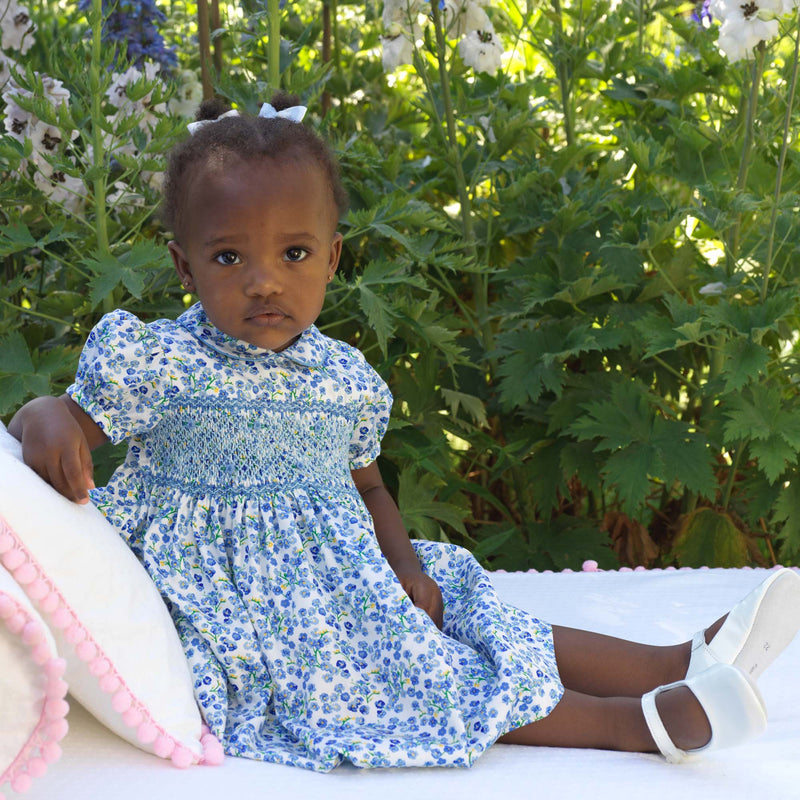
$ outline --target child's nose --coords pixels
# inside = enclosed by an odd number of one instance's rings
[[[281,285],[280,268],[272,264],[266,259],[255,262],[251,262],[250,267],[247,271],[245,282],[245,289],[246,293],[252,296],[267,296],[281,292]]]

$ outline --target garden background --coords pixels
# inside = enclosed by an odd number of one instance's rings
[[[798,347],[800,260],[796,88],[798,13],[769,14],[776,1],[735,6],[746,21],[767,20],[764,39],[743,52],[720,51],[719,21],[704,3],[588,0],[410,1],[375,0],[102,2],[98,0],[0,0],[2,103],[6,134],[0,138],[0,413],[5,423],[24,400],[69,386],[85,336],[103,313],[120,306],[146,319],[177,315],[191,303],[173,272],[157,210],[164,154],[185,132],[204,87],[254,114],[277,87],[296,92],[310,108],[306,121],[329,140],[340,158],[351,204],[341,224],[345,251],[319,324],[324,333],[356,344],[390,384],[396,405],[379,463],[412,536],[462,543],[493,569],[574,569],[590,558],[602,567],[800,564],[800,415]],[[98,484],[122,455],[109,445],[95,454]]]

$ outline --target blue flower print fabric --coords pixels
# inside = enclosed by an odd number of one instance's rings
[[[309,327],[295,344],[278,353],[260,349],[217,331],[197,304],[175,321],[144,323],[122,310],[105,316],[89,335],[70,394],[114,442],[129,441],[127,458],[105,487],[93,491],[92,499],[120,532],[154,579],[172,614],[194,676],[196,697],[206,721],[230,754],[325,771],[346,760],[361,767],[468,765],[503,733],[546,716],[562,696],[549,625],[500,602],[486,574],[467,551],[444,543],[414,542],[421,563],[442,589],[446,609],[443,631],[411,603],[379,549],[370,518],[349,474],[376,459],[392,403],[387,387],[358,351]]]

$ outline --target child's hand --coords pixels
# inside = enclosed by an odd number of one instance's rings
[[[91,451],[86,433],[76,417],[71,411],[70,403],[83,413],[70,398],[41,397],[29,402],[13,418],[7,430],[21,441],[24,462],[42,478],[66,498],[81,504],[89,502],[88,490],[94,487]]]
[[[411,573],[398,575],[401,584],[415,606],[426,612],[440,630],[443,624],[443,600],[441,592],[436,582],[421,570]]]

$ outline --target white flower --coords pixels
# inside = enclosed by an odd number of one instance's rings
[[[489,116],[484,115],[478,117],[478,121],[485,133],[486,139],[491,143],[495,143],[497,140],[493,128],[491,124],[491,120]]]
[[[502,65],[503,48],[493,30],[475,31],[468,33],[458,44],[459,53],[465,65],[474,69],[478,72],[496,72]]]
[[[14,101],[13,97],[7,97],[4,92],[3,98],[6,104],[4,123],[7,133],[20,142],[24,142],[26,137],[29,136],[32,123],[35,119],[32,113],[24,110]]]
[[[131,211],[137,208],[144,207],[145,201],[144,197],[140,194],[132,191],[128,185],[120,181],[116,181],[113,186],[113,191],[108,194],[107,199],[108,206],[115,209],[123,209]]]
[[[413,45],[410,39],[401,34],[393,37],[381,37],[382,47],[382,60],[384,71],[389,72],[404,64],[411,64],[413,61]]]
[[[63,206],[69,212],[77,214],[82,210],[85,197],[85,188],[83,182],[79,179],[62,172],[53,172],[47,176],[38,171],[34,176],[34,181],[38,188],[53,202]]]
[[[725,283],[721,282],[714,282],[703,285],[698,291],[700,295],[711,296],[722,295],[727,288]]]
[[[193,116],[202,99],[203,93],[201,82],[197,78],[197,73],[193,70],[183,70],[180,74],[181,83],[175,96],[169,100],[167,106],[169,113],[178,116],[188,117]]]
[[[0,52],[0,90],[4,90],[7,83],[12,80],[11,67],[19,69],[19,65],[12,59],[4,53]]]
[[[459,38],[472,31],[483,30],[490,30],[492,26],[488,16],[479,3],[474,0],[444,0],[442,7],[442,14],[445,30],[451,38]]]
[[[14,0],[0,0],[0,30],[2,34],[0,45],[4,51],[10,49],[17,50],[24,55],[34,43],[33,35],[37,28],[31,21],[27,8],[21,6]]]
[[[710,9],[713,16],[721,21],[719,32],[718,47],[731,61],[736,61],[749,57],[761,41],[766,42],[778,35],[779,31],[778,18],[785,13],[787,6],[792,6],[793,0],[752,0],[746,3],[735,0],[711,0]]]
[[[144,64],[144,72],[133,66],[129,67],[124,73],[117,73],[113,75],[112,83],[107,91],[106,95],[111,105],[118,109],[120,114],[125,116],[138,115],[142,117],[139,126],[143,129],[154,124],[157,120],[156,113],[165,113],[166,105],[162,104],[152,105],[152,90],[134,102],[127,95],[127,88],[143,78],[150,82],[155,81],[158,71],[158,66],[150,61]]]
[[[57,107],[63,103],[67,103],[70,97],[70,91],[63,86],[62,81],[51,77],[45,74],[42,78],[45,99],[48,99],[52,106]]]
[[[385,0],[382,15],[383,28],[388,35],[395,35],[401,31],[410,32],[413,25],[416,25],[420,12],[422,0]]]

